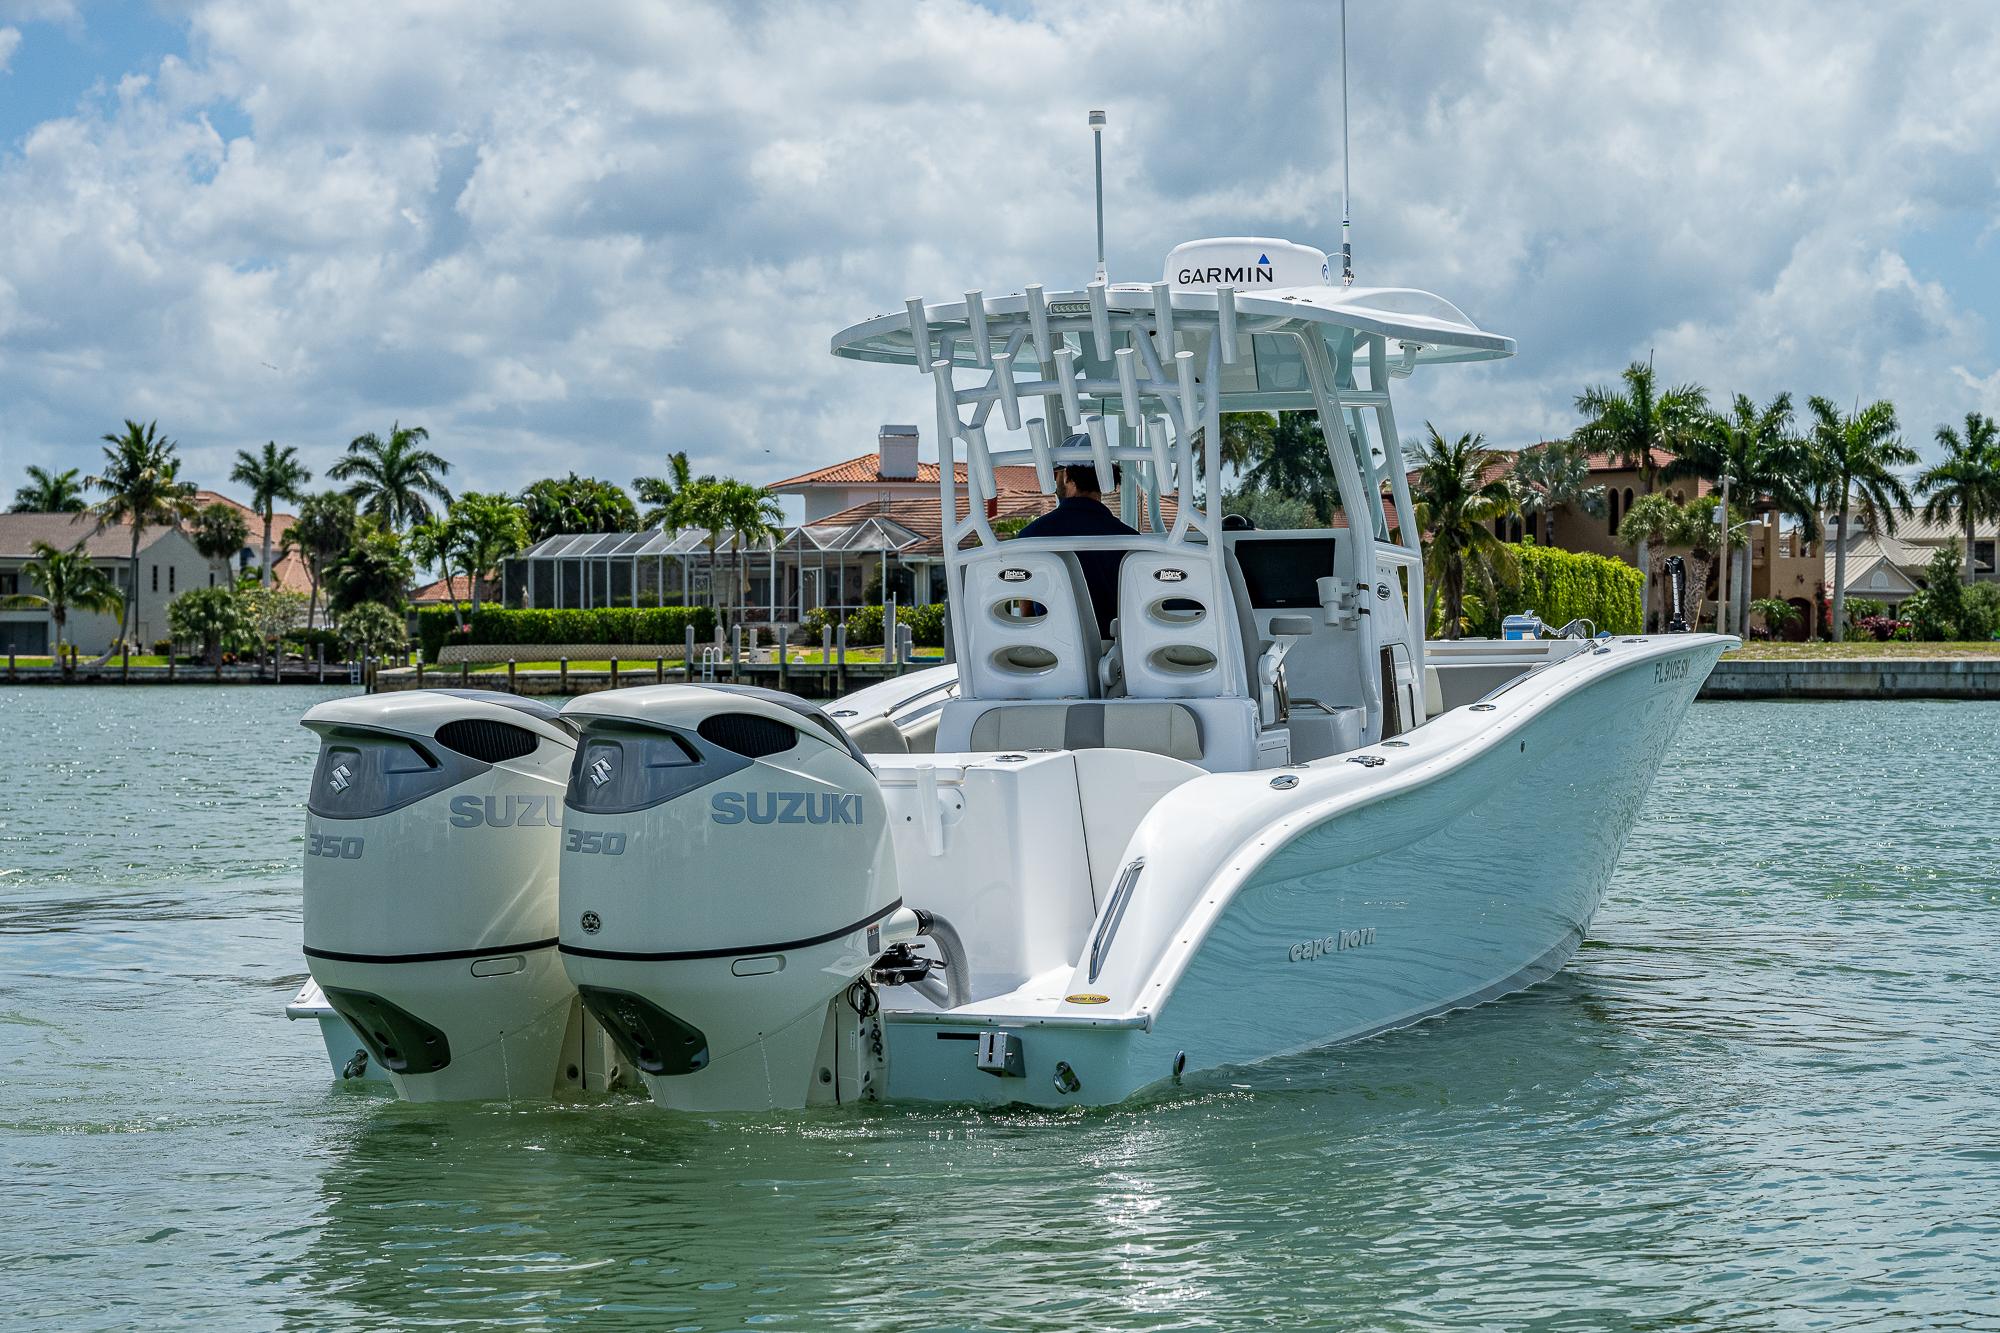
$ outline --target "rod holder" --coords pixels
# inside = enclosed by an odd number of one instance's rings
[[[1112,338],[1107,298],[1107,284],[1100,279],[1089,284],[1086,289],[1089,307],[1093,342],[1098,360],[1111,359]]]
[[[1090,441],[1094,468],[1097,472],[1100,489],[1113,487],[1115,476],[1111,451],[1108,441],[1105,418],[1100,414],[1092,414],[1084,420]]]
[[[966,313],[975,351],[976,363],[982,368],[991,366],[992,355],[986,308],[982,291],[974,290],[965,293]]]
[[[1067,420],[1073,423],[1080,423],[1083,415],[1081,411],[1075,373],[1075,353],[1065,346],[1056,352],[1057,377]]]
[[[1225,364],[1234,364],[1238,359],[1237,324],[1234,288],[1224,286],[1216,289],[1218,320],[1218,330],[1222,359]]]
[[[1152,417],[1145,422],[1145,436],[1152,455],[1156,484],[1161,484],[1172,475],[1170,468],[1170,455],[1167,437],[1167,424],[1163,417]]]
[[[1175,366],[1183,419],[1190,433],[1195,429],[1199,415],[1195,392],[1194,355],[1192,351],[1182,350],[1175,355]]]
[[[1136,370],[1136,352],[1131,346],[1116,349],[1115,359],[1121,395],[1123,399],[1123,413],[1127,424],[1135,429],[1141,428],[1144,418],[1141,408]]]
[[[931,353],[931,333],[923,300],[919,298],[908,298],[906,304],[915,354],[915,363],[918,371],[928,373],[933,369],[933,359]]]
[[[963,435],[967,448],[969,481],[982,502],[994,499],[997,494],[997,486],[993,463],[982,426],[974,425],[966,428]]]
[[[1038,363],[1044,367],[1053,363],[1055,351],[1050,334],[1048,314],[1043,287],[1039,284],[1030,284],[1024,289],[1027,311]]]
[[[952,368],[949,362],[941,361],[933,364],[930,371],[933,377],[937,408],[942,423],[948,423],[948,429],[955,435],[963,437],[965,429],[958,416],[957,407],[957,397],[952,378]]]
[[[1005,350],[993,353],[992,360],[1003,418],[1009,430],[1019,430],[1021,425],[1016,384],[1013,373],[1014,354]]]
[[[1161,355],[1170,358],[1176,350],[1176,345],[1171,290],[1167,282],[1152,283],[1152,291],[1155,326],[1155,335]]]
[[[1045,419],[1031,416],[1026,423],[1038,486],[1044,493],[1054,493],[1056,489],[1053,461],[1050,452],[1050,443]]]

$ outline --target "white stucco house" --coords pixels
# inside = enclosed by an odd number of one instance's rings
[[[119,524],[97,529],[95,519],[86,514],[46,513],[0,513],[0,596],[41,591],[25,567],[34,560],[37,541],[68,550],[80,544],[93,562],[110,573],[129,600],[135,587],[130,526]],[[186,533],[170,527],[152,527],[142,535],[136,571],[137,601],[133,637],[143,650],[167,634],[167,608],[174,596],[217,582],[218,568],[201,556]],[[52,616],[43,608],[0,611],[0,657],[10,652],[25,656],[48,654],[57,638]],[[118,616],[70,610],[66,638],[92,656],[108,650],[117,638]]]

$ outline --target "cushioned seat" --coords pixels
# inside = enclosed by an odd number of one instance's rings
[[[1109,748],[1144,751],[1196,763],[1203,757],[1201,725],[1194,712],[1186,706],[1166,701],[1117,700],[1101,702],[1011,704],[987,708],[971,722],[968,748],[982,752],[1043,749],[1060,750]]]

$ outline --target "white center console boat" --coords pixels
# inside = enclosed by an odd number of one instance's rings
[[[579,1003],[660,1105],[691,1110],[791,1107],[872,1099],[1103,1105],[1226,1067],[1370,1035],[1526,987],[1560,968],[1586,933],[1667,743],[1728,638],[1714,635],[1426,643],[1423,559],[1390,397],[1393,382],[1423,367],[1509,356],[1514,346],[1427,292],[1331,286],[1324,253],[1282,241],[1236,238],[1181,246],[1158,283],[920,302],[836,334],[836,356],[908,367],[927,377],[936,406],[953,662],[817,706],[765,691],[666,685],[593,694],[562,709],[576,745],[567,773],[553,935]],[[1316,412],[1339,488],[1344,526],[1286,533],[1235,529],[1220,511],[1222,414],[1277,409]],[[1058,465],[1122,471],[1131,536],[1000,540],[985,515],[999,464],[1027,465],[1051,493]],[[447,867],[460,854],[444,790],[402,808],[399,838],[425,841]],[[1103,636],[1079,557],[1118,553],[1114,632]],[[411,952],[391,912],[339,931],[345,954]],[[370,701],[349,701],[307,718],[334,742]],[[475,994],[490,981],[469,956],[455,985]],[[361,879],[401,873],[396,862],[355,861]],[[327,981],[369,1013],[368,987]]]

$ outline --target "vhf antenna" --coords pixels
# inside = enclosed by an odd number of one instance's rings
[[[1346,0],[1341,0],[1340,38],[1342,112],[1343,198],[1342,237],[1342,287],[1351,287],[1355,277],[1352,266],[1350,187],[1350,168],[1346,24],[1347,6]],[[1100,234],[1101,230],[1101,208],[1100,204]]]
[[[1089,114],[1089,124],[1093,132],[1095,160],[1096,240],[1097,244],[1095,278],[1099,282],[1107,282],[1107,271],[1105,257],[1103,188],[1103,162],[1102,145],[1103,133],[1106,122],[1106,113],[1101,110],[1092,110]]]

